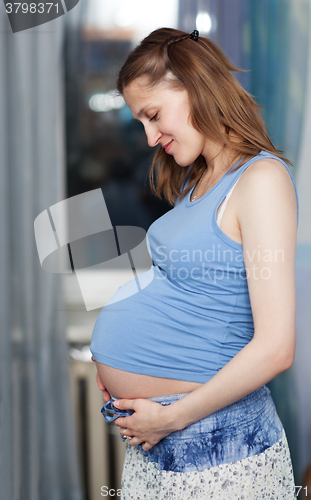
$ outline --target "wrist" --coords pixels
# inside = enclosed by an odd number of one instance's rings
[[[176,404],[179,402],[176,402],[166,406],[162,406],[162,416],[165,429],[171,433],[172,432],[183,430],[188,425],[184,419],[183,414],[180,410],[181,410],[180,405]]]

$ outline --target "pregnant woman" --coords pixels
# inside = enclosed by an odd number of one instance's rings
[[[112,399],[116,412],[124,410],[126,415],[115,420],[123,440],[128,437],[122,480],[122,499],[151,499],[280,499],[295,500],[293,473],[287,440],[269,391],[265,384],[292,365],[295,351],[295,277],[294,268],[298,214],[297,192],[287,161],[271,143],[255,102],[233,77],[232,72],[238,70],[212,41],[199,36],[197,30],[190,34],[175,29],[163,28],[150,33],[129,55],[119,74],[118,87],[135,119],[143,123],[149,146],[158,148],[149,174],[155,195],[165,197],[173,207],[148,228],[147,241],[153,263],[149,271],[138,276],[148,284],[137,293],[135,278],[120,288],[99,314],[93,333],[91,349],[98,371],[98,383],[106,401]]]

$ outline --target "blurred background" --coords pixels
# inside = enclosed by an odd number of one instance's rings
[[[303,487],[299,498],[311,497],[311,393],[310,389],[311,373],[311,165],[311,9],[309,0],[118,0],[80,0],[77,6],[62,16],[46,24],[13,34],[3,4],[0,5],[0,242],[0,497],[7,500],[94,500],[105,496],[118,497],[124,448],[115,426],[106,424],[100,412],[103,400],[95,381],[95,369],[90,359],[89,346],[93,327],[100,309],[86,310],[76,276],[73,272],[59,274],[45,272],[40,265],[34,235],[34,220],[43,211],[62,200],[99,188],[103,191],[112,224],[138,226],[145,229],[171,207],[152,196],[146,177],[154,152],[147,144],[142,125],[134,121],[122,98],[116,94],[116,74],[132,48],[154,29],[165,26],[179,28],[190,32],[197,28],[202,36],[210,37],[219,44],[232,61],[246,72],[235,76],[264,109],[264,117],[272,141],[293,163],[292,173],[298,189],[300,214],[296,260],[297,314],[297,350],[293,367],[269,385],[287,434],[294,466],[296,485]],[[107,299],[112,294],[107,279]]]

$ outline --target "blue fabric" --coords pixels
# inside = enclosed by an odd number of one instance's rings
[[[101,412],[108,423],[112,422],[118,418],[128,416],[134,413],[134,410],[123,410],[114,407],[113,402],[116,398],[113,399],[105,403],[106,404],[102,407]]]
[[[257,160],[265,157],[277,158],[270,154],[263,152],[234,172],[227,172],[211,190],[198,200],[190,203],[190,192],[170,210],[152,224],[147,233],[147,241],[154,265],[145,273],[139,274],[140,282],[148,284],[138,292],[135,278],[122,286],[100,312],[93,331],[91,350],[95,361],[123,370],[140,374],[204,383],[212,377],[253,338],[254,330],[242,245],[234,241],[222,232],[216,222],[217,209],[231,188],[247,167]],[[292,173],[284,162],[293,182]]]
[[[256,391],[236,402],[192,424],[181,431],[173,432],[154,446],[148,451],[144,451],[141,444],[135,447],[144,455],[148,457],[148,462],[156,462],[159,470],[179,472],[189,472],[197,470],[201,470],[222,464],[237,461],[261,453],[281,439],[283,430],[281,422],[277,414],[269,389],[264,386]],[[164,405],[172,404],[187,394],[179,394],[148,399]],[[121,439],[125,441],[124,437],[120,434]]]

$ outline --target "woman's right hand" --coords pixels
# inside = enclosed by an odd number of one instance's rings
[[[111,400],[111,396],[107,390],[100,377],[98,371],[96,374],[96,380],[99,390],[101,390],[103,392],[103,396],[106,403],[107,402]],[[94,361],[93,356],[91,357],[92,361]]]
[[[107,402],[111,400],[111,397],[109,393],[105,387],[101,379],[100,378],[99,374],[97,371],[96,378],[97,384],[99,388],[103,393],[103,395],[105,402]]]

